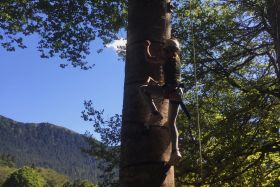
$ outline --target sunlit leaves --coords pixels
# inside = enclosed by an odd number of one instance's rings
[[[177,7],[173,23],[175,29],[175,34],[181,41],[183,46],[182,55],[185,64],[183,77],[190,90],[186,97],[191,112],[194,116],[193,121],[189,122],[182,116],[178,120],[181,138],[181,143],[185,157],[177,168],[178,186],[199,185],[238,186],[262,185],[277,182],[277,177],[280,173],[279,167],[280,163],[270,157],[279,158],[280,143],[279,138],[280,116],[278,111],[280,107],[280,94],[279,75],[276,71],[280,68],[276,65],[277,48],[266,13],[267,8],[263,1],[253,1],[193,1],[181,1]],[[202,132],[202,150],[203,160],[202,177],[200,171],[197,121],[196,116],[196,102],[194,98],[194,63],[198,66],[196,70],[199,88],[199,111],[200,117],[199,121]],[[194,51],[196,57],[194,62]]]
[[[41,53],[41,57],[48,58],[57,55],[61,58],[71,62],[74,67],[79,67],[83,69],[87,69],[92,67],[86,62],[86,56],[91,52],[89,47],[91,42],[98,37],[102,39],[105,45],[118,38],[118,31],[126,26],[127,8],[126,0],[103,1],[97,0],[90,1],[84,0],[53,0],[49,1],[45,0],[26,1],[20,0],[14,0],[12,1],[0,1],[0,40],[2,47],[10,51],[14,51],[16,46],[24,48],[23,35],[29,35],[35,33],[39,35],[41,39],[38,44],[38,49]]]
[[[104,114],[104,110],[99,111],[94,108],[92,101],[85,101],[84,103],[85,109],[82,113],[82,118],[86,121],[92,122],[93,129],[95,133],[99,134],[100,138],[100,142],[98,142],[94,139],[92,134],[86,132],[86,140],[90,143],[90,148],[83,151],[104,161],[99,164],[100,169],[105,172],[101,176],[101,182],[100,186],[108,186],[112,187],[114,186],[118,186],[117,181],[117,169],[119,165],[120,157],[120,139],[121,119],[121,115],[116,114],[108,120],[104,119],[103,112]]]

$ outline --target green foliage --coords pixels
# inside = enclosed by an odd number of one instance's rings
[[[280,148],[279,135],[280,119],[279,115],[280,103],[280,95],[279,52],[276,39],[275,16],[273,20],[268,14],[276,14],[275,9],[266,4],[273,1],[210,1],[194,1],[191,5],[181,1],[181,6],[177,6],[176,16],[173,21],[176,32],[176,36],[182,40],[183,47],[182,54],[184,62],[184,79],[189,89],[186,99],[192,113],[196,116],[196,108],[194,80],[194,70],[197,74],[200,121],[202,136],[202,176],[200,171],[197,119],[193,118],[190,123],[182,115],[178,121],[180,132],[181,147],[184,157],[176,169],[177,182],[179,186],[199,185],[238,186],[273,186],[280,174],[280,163],[279,152]],[[193,45],[196,52],[194,63]],[[190,28],[183,31],[182,28]]]
[[[40,168],[35,167],[34,169],[45,179],[46,183],[47,184],[43,187],[61,187],[70,179],[64,175],[61,174],[53,170],[39,167]]]
[[[43,187],[46,183],[43,177],[37,172],[33,169],[29,167],[24,167],[20,169],[11,174],[10,176],[5,182],[2,186],[5,187]]]
[[[70,182],[65,183],[63,186],[64,187],[98,187],[98,186],[93,184],[90,182],[86,180],[77,180],[73,182],[75,183],[71,184]]]
[[[0,187],[2,183],[3,184],[10,175],[12,173],[17,169],[15,168],[11,168],[7,166],[0,166]]]
[[[41,53],[41,57],[46,58],[53,57],[56,53],[61,58],[72,62],[73,67],[77,66],[83,69],[87,69],[91,67],[85,60],[86,55],[90,53],[90,42],[95,40],[96,37],[101,38],[104,44],[110,43],[112,40],[117,38],[118,31],[126,25],[127,9],[126,0],[115,0],[111,1],[93,0],[72,0],[68,1],[52,0],[39,0],[35,1],[15,0],[11,1],[5,0],[0,2],[0,43],[2,47],[9,51],[14,51],[16,45],[21,48],[25,48],[24,36],[35,34],[40,35],[40,40],[38,44],[38,48]],[[62,63],[61,67],[67,66]]]
[[[62,187],[63,185],[64,184],[69,181],[69,178],[51,169],[43,168],[39,167],[35,167],[35,165],[34,165],[29,169],[31,169],[44,178],[45,182],[44,187]],[[0,160],[0,186],[2,186],[6,180],[8,180],[9,177],[11,177],[11,174],[19,170],[19,169],[13,166],[14,167],[9,167],[11,166],[2,160]]]
[[[11,154],[1,154],[0,157],[0,166],[7,166],[11,168],[11,167],[15,167],[15,157],[10,155]]]
[[[87,148],[88,146],[84,139],[83,135],[78,134],[64,128],[58,127],[54,125],[42,123],[43,124],[25,124],[8,119],[4,117],[0,116],[0,135],[1,139],[0,144],[0,153],[6,153],[3,156],[8,160],[14,160],[18,167],[29,165],[30,166],[35,165],[37,167],[50,168],[60,173],[69,177],[70,179],[75,180],[83,178],[97,183],[100,171],[97,167],[98,160],[81,152],[81,148]],[[46,170],[45,172],[53,176],[53,180],[55,180],[55,174],[52,175],[53,172],[49,172]],[[13,164],[13,161],[8,161]],[[6,155],[8,154],[13,155],[13,156]]]
[[[11,174],[17,169],[13,167],[12,168],[8,166],[2,165],[0,165],[0,186],[3,184],[10,175]]]
[[[99,133],[101,140],[100,142],[95,141],[92,134],[88,133],[85,134],[86,140],[90,146],[88,149],[84,149],[84,152],[88,154],[98,158],[102,160],[98,166],[104,172],[100,176],[100,180],[99,184],[101,187],[112,186],[110,187],[118,186],[118,178],[117,180],[118,173],[118,169],[120,158],[120,139],[121,119],[121,115],[116,114],[108,120],[104,120],[103,114],[104,110],[100,111],[96,110],[93,106],[92,101],[85,101],[84,103],[85,109],[82,113],[82,118],[86,121],[88,121],[92,123],[95,133]]]
[[[5,182],[9,175],[15,171],[16,170],[14,161],[14,157],[8,154],[1,154],[0,157],[0,186]]]
[[[242,0],[236,1],[192,1],[176,0],[175,5],[173,24],[174,35],[181,40],[182,46],[183,78],[189,90],[186,96],[186,101],[192,114],[196,116],[196,108],[195,91],[198,91],[202,149],[202,170],[200,170],[197,119],[193,118],[191,122],[187,122],[184,116],[180,115],[178,121],[180,132],[180,142],[183,155],[182,161],[176,168],[177,186],[275,186],[279,185],[280,167],[279,153],[280,149],[279,134],[280,119],[279,115],[280,103],[280,46],[279,1]],[[48,1],[44,0],[32,1],[18,0],[14,1],[0,1],[0,12],[1,28],[0,39],[2,46],[8,50],[14,50],[14,45],[25,48],[21,35],[28,35],[35,33],[40,35],[39,49],[42,53],[42,57],[51,57],[56,54],[65,59],[72,61],[73,66],[78,66],[84,69],[89,68],[84,59],[89,52],[89,43],[94,40],[96,36],[102,39],[105,44],[115,39],[120,28],[124,28],[127,15],[127,1],[123,0],[105,1],[99,0],[87,1],[83,0],[75,1]],[[108,121],[103,120],[102,112],[97,111],[91,106],[91,102],[85,102],[86,110],[82,113],[85,120],[92,121],[95,131],[101,135],[102,144],[92,141],[91,134],[87,136],[93,147],[85,152],[102,157],[107,164],[110,178],[119,159],[120,116],[116,115]],[[199,86],[194,87],[196,78]]]
[[[280,166],[280,147],[279,136],[280,118],[279,114],[280,106],[280,76],[279,17],[279,1],[261,1],[257,0],[243,1],[186,1],[176,0],[173,21],[174,36],[182,42],[183,81],[187,84],[188,91],[185,96],[185,101],[193,115],[190,123],[181,113],[177,123],[180,130],[180,146],[184,157],[176,167],[176,182],[178,186],[279,186]],[[84,119],[92,121],[94,129],[104,138],[104,145],[112,140],[118,146],[120,129],[113,129],[112,124],[105,121],[102,116],[102,111],[97,111],[90,105],[93,103],[85,103],[86,110],[83,114]],[[199,150],[198,121],[201,127],[202,163],[200,163]],[[199,101],[199,122],[196,118],[197,114],[195,95],[197,90]],[[91,152],[95,155],[103,155],[105,148]],[[195,87],[195,79],[197,79],[198,87]],[[120,123],[116,121],[116,128]],[[113,131],[116,135],[111,137]]]

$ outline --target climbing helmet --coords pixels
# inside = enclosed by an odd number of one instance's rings
[[[173,38],[174,39],[167,39],[165,42],[164,47],[165,49],[170,48],[175,48],[180,51],[180,45],[178,40]]]

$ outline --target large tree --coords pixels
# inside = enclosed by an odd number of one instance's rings
[[[182,122],[182,143],[185,157],[177,170],[177,182],[181,185],[203,185],[256,186],[275,185],[279,184],[279,152],[280,148],[279,135],[280,116],[278,111],[280,106],[279,51],[279,42],[280,34],[279,29],[280,1],[261,1],[257,0],[243,1],[205,1],[190,6],[182,1],[181,6],[177,8],[174,24],[179,38],[184,38],[183,43],[185,47],[182,51],[186,61],[192,62],[196,61],[197,70],[200,122],[202,133],[202,171],[200,170],[199,153],[199,145],[197,141],[197,120],[190,124]],[[184,76],[190,90],[194,90],[194,71],[193,66],[186,65]],[[188,102],[194,110],[197,102],[192,96],[192,91],[188,95]],[[191,26],[193,22],[193,28],[182,31],[181,27]],[[196,60],[193,54],[194,48],[196,52]]]
[[[42,187],[46,185],[46,182],[42,176],[35,170],[29,167],[24,167],[12,173],[6,180],[2,186],[5,187],[20,187],[18,186],[25,187]]]
[[[125,77],[124,92],[123,115],[121,135],[121,148],[120,181],[120,186],[126,187],[133,186],[144,186],[148,187],[163,186],[174,186],[174,174],[173,167],[167,165],[171,153],[170,134],[167,124],[168,104],[167,100],[158,99],[157,102],[158,107],[164,118],[159,125],[150,124],[151,128],[147,131],[144,125],[149,116],[149,111],[139,93],[139,86],[145,83],[149,76],[159,81],[163,81],[159,65],[149,65],[146,60],[144,54],[144,43],[148,38],[152,43],[152,52],[157,55],[163,45],[164,40],[171,37],[171,24],[170,26],[171,11],[170,0],[162,0],[144,1],[130,0],[128,3],[128,18],[126,64]]]
[[[158,0],[148,1],[128,0],[130,1],[120,0],[107,1],[101,0],[94,0],[90,1],[82,0],[77,1],[71,0],[59,1],[61,0],[40,0],[34,1],[17,0],[13,1],[1,1],[0,8],[1,8],[0,19],[2,32],[0,38],[3,47],[10,51],[15,50],[15,44],[23,48],[25,47],[22,35],[29,35],[35,33],[41,36],[38,47],[42,57],[46,58],[51,57],[57,54],[62,58],[70,61],[74,67],[78,66],[85,70],[91,67],[83,60],[89,52],[89,43],[97,37],[101,38],[105,44],[117,38],[118,31],[126,25],[127,11],[128,6],[128,23],[127,28],[128,34],[127,43],[123,114],[122,135],[122,142],[120,172],[121,186],[159,186],[164,183],[164,186],[174,186],[174,177],[173,168],[166,168],[165,163],[168,161],[170,153],[170,141],[168,128],[163,125],[152,129],[149,133],[143,133],[145,120],[148,118],[148,111],[138,93],[138,88],[140,84],[144,83],[150,75],[161,82],[160,68],[147,65],[144,55],[143,42],[148,39],[153,42],[152,50],[157,51],[162,45],[165,39],[171,37],[170,18],[170,12],[167,12],[170,7],[168,4],[171,0]],[[162,105],[158,100],[160,111],[165,114],[162,125],[167,118],[168,103],[165,100]]]
[[[176,170],[178,186],[202,185],[249,186],[271,186],[279,184],[279,145],[280,73],[279,30],[280,4],[279,0],[264,1],[260,0],[212,1],[194,1],[177,0],[172,23],[174,34],[182,43],[182,56],[184,74],[183,78],[189,90],[186,97],[191,113],[196,115],[198,106],[200,117],[199,122],[193,114],[192,122],[188,123],[183,115],[179,117],[179,126],[181,130],[181,144],[184,158]],[[128,39],[122,133],[121,182],[122,186],[169,186],[174,186],[173,169],[165,166],[169,153],[169,128],[156,126],[147,131],[143,131],[143,124],[147,117],[148,111],[138,95],[137,88],[150,75],[161,81],[159,68],[147,65],[143,53],[143,41],[149,39],[153,42],[152,49],[155,53],[164,39],[170,37],[170,15],[167,11],[167,0],[116,0],[108,1],[96,0],[88,1],[84,0],[72,1],[39,0],[35,1],[15,0],[15,1],[0,1],[0,38],[2,46],[8,50],[14,50],[14,44],[24,47],[22,36],[36,33],[40,35],[39,49],[42,53],[42,57],[50,57],[57,54],[83,69],[90,68],[83,59],[89,51],[89,43],[97,37],[102,38],[105,44],[115,39],[120,28],[128,29]],[[118,137],[113,135],[119,131],[113,124],[120,124],[119,116],[108,121],[110,129],[96,129],[104,135],[104,143],[117,145]],[[202,162],[196,162],[200,159],[197,123],[201,124]],[[166,120],[167,101],[157,101]],[[89,116],[98,114],[97,122],[102,121],[99,113],[93,113],[89,105]],[[198,91],[199,105],[194,97],[195,91]],[[113,156],[115,146],[107,157]],[[194,87],[196,78],[198,87]]]
[[[182,40],[182,59],[184,63],[184,72],[183,77],[189,91],[186,95],[186,100],[193,115],[193,120],[189,123],[183,115],[179,116],[180,141],[184,157],[176,169],[176,182],[180,186],[199,186],[203,185],[232,186],[275,186],[279,185],[279,140],[279,109],[280,105],[279,98],[279,55],[278,51],[279,37],[278,25],[279,1],[219,1],[215,2],[208,0],[199,3],[195,1],[191,4],[185,1],[180,1],[175,10],[173,20],[173,26],[175,30],[175,35]],[[201,125],[202,137],[202,163],[200,161],[197,123]],[[195,118],[197,102],[194,96],[196,90],[198,90],[200,122]],[[195,89],[195,76],[194,61],[198,69],[196,69],[198,85]],[[117,119],[115,124],[119,124]],[[107,134],[104,130],[102,134]]]

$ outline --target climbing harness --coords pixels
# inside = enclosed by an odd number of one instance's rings
[[[188,110],[183,102],[184,101],[179,101],[179,104],[181,108],[185,114],[188,118],[190,120],[191,120],[191,116]]]
[[[185,86],[182,82],[176,89],[174,93],[175,97],[173,96],[174,97],[171,102],[175,102],[179,105],[183,112],[186,116],[189,119],[187,120],[191,120],[191,115],[183,101],[182,95],[183,95]]]

